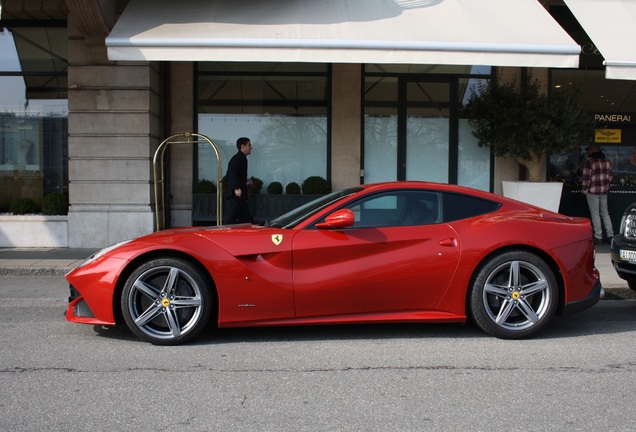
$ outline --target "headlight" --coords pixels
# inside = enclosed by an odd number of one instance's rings
[[[626,240],[636,240],[636,214],[632,213],[627,213],[629,214],[624,215],[621,222],[621,226],[620,231],[623,236]]]
[[[134,239],[130,239],[128,240],[122,241],[107,247],[96,252],[89,257],[81,264],[76,268],[78,268],[82,267],[96,260],[107,253],[123,245],[128,243]]]

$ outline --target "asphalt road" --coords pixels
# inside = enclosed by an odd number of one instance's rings
[[[67,323],[63,318],[68,288],[62,277],[26,277],[4,276],[0,279],[0,364],[0,431],[373,431],[632,431],[636,424],[634,401],[636,397],[636,300],[604,300],[591,309],[576,315],[556,319],[541,336],[526,341],[504,341],[489,337],[470,325],[386,325],[222,330],[180,347],[158,347],[137,341],[128,331]]]

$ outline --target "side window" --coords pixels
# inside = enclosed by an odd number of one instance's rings
[[[389,193],[383,193],[371,196],[350,204],[347,208],[353,211],[355,218],[354,228],[386,227],[397,226],[410,226],[436,223],[441,220],[439,212],[439,193],[427,191],[394,191]]]
[[[500,207],[499,203],[461,194],[447,193],[443,193],[443,222],[449,222],[464,219],[488,213],[493,212]]]
[[[366,198],[352,204],[348,207],[355,214],[355,222],[353,228],[374,227],[386,227],[399,225],[400,216],[399,209],[401,205],[402,198],[394,194],[381,194]]]
[[[418,192],[417,195],[410,197],[404,208],[403,225],[425,225],[439,223],[441,219],[440,215],[439,198],[439,194],[435,192]]]

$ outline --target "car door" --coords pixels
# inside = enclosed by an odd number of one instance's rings
[[[453,276],[460,255],[460,244],[455,232],[446,224],[440,222],[438,194],[427,191],[397,191],[368,197],[347,206],[356,215],[353,227],[341,229],[323,229],[313,228],[302,230],[294,236],[292,248],[293,262],[293,281],[297,318],[326,316],[359,315],[401,314],[434,309]],[[419,218],[412,215],[417,205],[427,207],[434,215],[425,215],[420,211]]]

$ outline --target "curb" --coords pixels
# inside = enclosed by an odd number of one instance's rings
[[[19,268],[0,268],[0,276],[63,276],[71,270],[70,268],[61,268],[57,267],[49,268],[28,268],[23,267]]]
[[[602,300],[636,300],[636,291],[632,290],[628,288],[604,288],[605,294]]]

